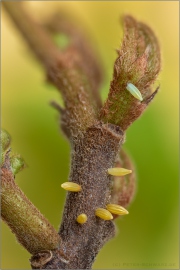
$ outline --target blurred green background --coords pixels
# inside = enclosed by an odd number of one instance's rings
[[[103,60],[106,73],[106,80],[102,92],[102,98],[106,98],[111,77],[113,64],[116,57],[115,49],[119,47],[122,37],[122,27],[119,22],[121,16],[128,13],[150,25],[154,30],[161,43],[163,64],[161,74],[157,81],[161,87],[158,95],[140,120],[136,121],[127,132],[127,137],[124,147],[132,157],[136,166],[138,186],[135,200],[129,208],[130,215],[116,221],[117,231],[117,236],[105,245],[99,254],[93,268],[99,269],[179,269],[178,259],[178,111],[179,53],[178,49],[179,35],[179,1],[134,1],[130,2],[98,1],[56,1],[26,1],[25,4],[29,13],[42,22],[55,11],[63,9],[78,18],[91,34]],[[65,197],[65,192],[60,188],[60,184],[68,179],[70,149],[68,143],[59,130],[57,114],[48,104],[51,100],[60,100],[59,94],[55,91],[49,89],[46,85],[44,71],[34,58],[20,34],[15,28],[6,13],[2,10],[2,38],[1,42],[2,56],[2,125],[11,135],[13,139],[12,144],[13,150],[23,156],[29,167],[16,176],[16,181],[28,197],[41,211],[57,229],[60,223]],[[1,269],[31,269],[28,260],[30,256],[17,242],[7,226],[3,222],[2,227]]]

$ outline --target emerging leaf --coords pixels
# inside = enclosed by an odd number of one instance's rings
[[[151,95],[152,89],[152,85],[156,79],[159,72],[161,64],[160,61],[160,51],[158,41],[153,32],[145,23],[137,22],[132,16],[124,16],[124,36],[121,48],[118,52],[118,57],[115,62],[114,68],[113,79],[110,86],[110,90],[108,98],[100,112],[100,119],[105,122],[109,122],[120,126],[122,130],[126,130],[128,126],[134,122],[142,113],[147,106],[150,100],[152,100],[156,92]],[[129,84],[130,84],[140,92],[133,94],[137,94],[141,97],[138,100],[131,92],[126,89]]]

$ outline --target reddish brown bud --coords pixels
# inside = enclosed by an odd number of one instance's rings
[[[112,123],[120,126],[124,130],[141,115],[149,102],[153,98],[155,94],[151,94],[152,90],[152,85],[156,79],[160,69],[160,51],[158,41],[153,32],[148,26],[140,22],[138,22],[130,16],[124,16],[124,36],[121,48],[118,52],[118,57],[115,62],[114,68],[113,79],[110,86],[110,90],[108,98],[100,112],[100,117],[103,121]],[[133,85],[139,92],[141,98],[137,99],[131,92],[127,90],[127,85],[129,84]]]
[[[113,177],[113,189],[111,195],[111,203],[114,204],[120,205],[126,208],[131,202],[133,200],[135,192],[135,185],[136,187],[135,176],[134,167],[130,159],[126,153],[122,150],[120,152],[119,158],[116,163],[115,166],[118,167],[122,167],[122,166],[130,168],[132,171],[132,173],[127,175],[121,176],[117,176]],[[113,215],[115,219],[118,215]]]

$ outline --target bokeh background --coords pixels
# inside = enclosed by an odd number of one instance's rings
[[[118,235],[101,250],[93,267],[99,269],[179,269],[178,260],[178,116],[179,48],[179,1],[101,1],[97,2],[93,1],[25,1],[29,13],[40,21],[46,20],[54,11],[63,10],[77,17],[89,32],[103,60],[106,73],[106,79],[102,89],[102,98],[106,98],[112,73],[113,63],[116,57],[115,49],[119,47],[123,34],[120,22],[121,16],[128,13],[150,25],[154,30],[160,41],[163,61],[162,70],[157,82],[161,87],[159,93],[149,108],[142,117],[131,126],[127,132],[127,139],[124,147],[132,157],[136,166],[138,187],[135,200],[129,208],[130,214],[116,221]],[[65,192],[60,188],[60,184],[68,179],[70,149],[68,143],[59,130],[57,112],[47,104],[52,100],[60,100],[59,94],[45,83],[45,77],[43,69],[34,58],[20,34],[15,28],[6,13],[2,9],[2,38],[1,42],[2,64],[2,126],[11,134],[13,151],[22,154],[29,167],[16,176],[16,181],[28,197],[41,211],[57,229],[60,223],[65,197]],[[2,227],[1,269],[31,269],[28,260],[30,256],[17,242],[7,226],[3,222]]]

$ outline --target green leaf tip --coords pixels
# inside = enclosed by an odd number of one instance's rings
[[[23,158],[19,155],[12,155],[10,158],[11,169],[14,175],[15,175],[25,168],[27,166]]]

